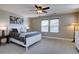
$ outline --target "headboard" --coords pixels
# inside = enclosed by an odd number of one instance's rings
[[[18,24],[20,25],[16,24],[10,24],[8,27],[9,33],[12,29],[17,29],[18,31],[18,33],[25,32],[27,32],[26,28],[25,27],[25,26]],[[16,31],[17,30],[15,30],[15,31]]]

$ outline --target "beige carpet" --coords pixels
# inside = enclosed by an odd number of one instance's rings
[[[26,50],[26,49],[22,47],[12,43],[8,43],[10,44],[5,44],[0,46],[0,54],[24,54]]]
[[[77,54],[78,52],[75,48],[75,47],[74,43],[73,43],[69,41],[62,40],[54,39],[45,39],[47,38],[44,39],[30,47],[29,48],[29,53],[32,54]]]
[[[29,47],[28,51],[29,49],[28,53],[29,51],[29,54],[77,54],[78,53],[76,49],[75,50],[75,46],[74,43],[73,43],[69,41],[62,40],[52,39],[45,39],[47,38],[43,39],[39,42]],[[8,44],[2,45],[0,47],[0,54],[22,54],[26,53],[26,49],[22,47],[12,43]]]

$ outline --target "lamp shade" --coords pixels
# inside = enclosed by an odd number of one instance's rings
[[[27,29],[30,29],[29,25],[28,27],[27,25]]]
[[[0,30],[6,30],[6,27],[0,27]]]

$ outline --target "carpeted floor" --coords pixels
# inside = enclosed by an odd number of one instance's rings
[[[22,47],[12,43],[8,43],[10,44],[5,44],[0,46],[0,54],[24,54],[26,51],[26,49]]]
[[[50,39],[45,39],[47,38],[44,39],[30,47],[29,48],[29,53],[32,54],[77,54],[78,52],[75,48],[75,47],[74,43],[73,43],[69,41],[64,40]]]
[[[78,54],[78,52],[75,48],[75,47],[74,43],[73,43],[69,41],[61,40],[54,39],[50,39],[44,38],[46,39],[43,39],[39,42],[31,46],[30,46],[28,50],[29,54]],[[22,47],[12,43],[8,43],[10,44],[5,44],[0,46],[0,54],[25,54],[26,53],[26,49]]]

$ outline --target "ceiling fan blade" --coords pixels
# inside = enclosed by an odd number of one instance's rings
[[[45,7],[47,8],[43,8],[43,10],[50,9],[50,7]]]
[[[47,13],[47,11],[42,11],[45,13]]]
[[[39,8],[37,7],[39,6],[35,5],[36,8]]]

